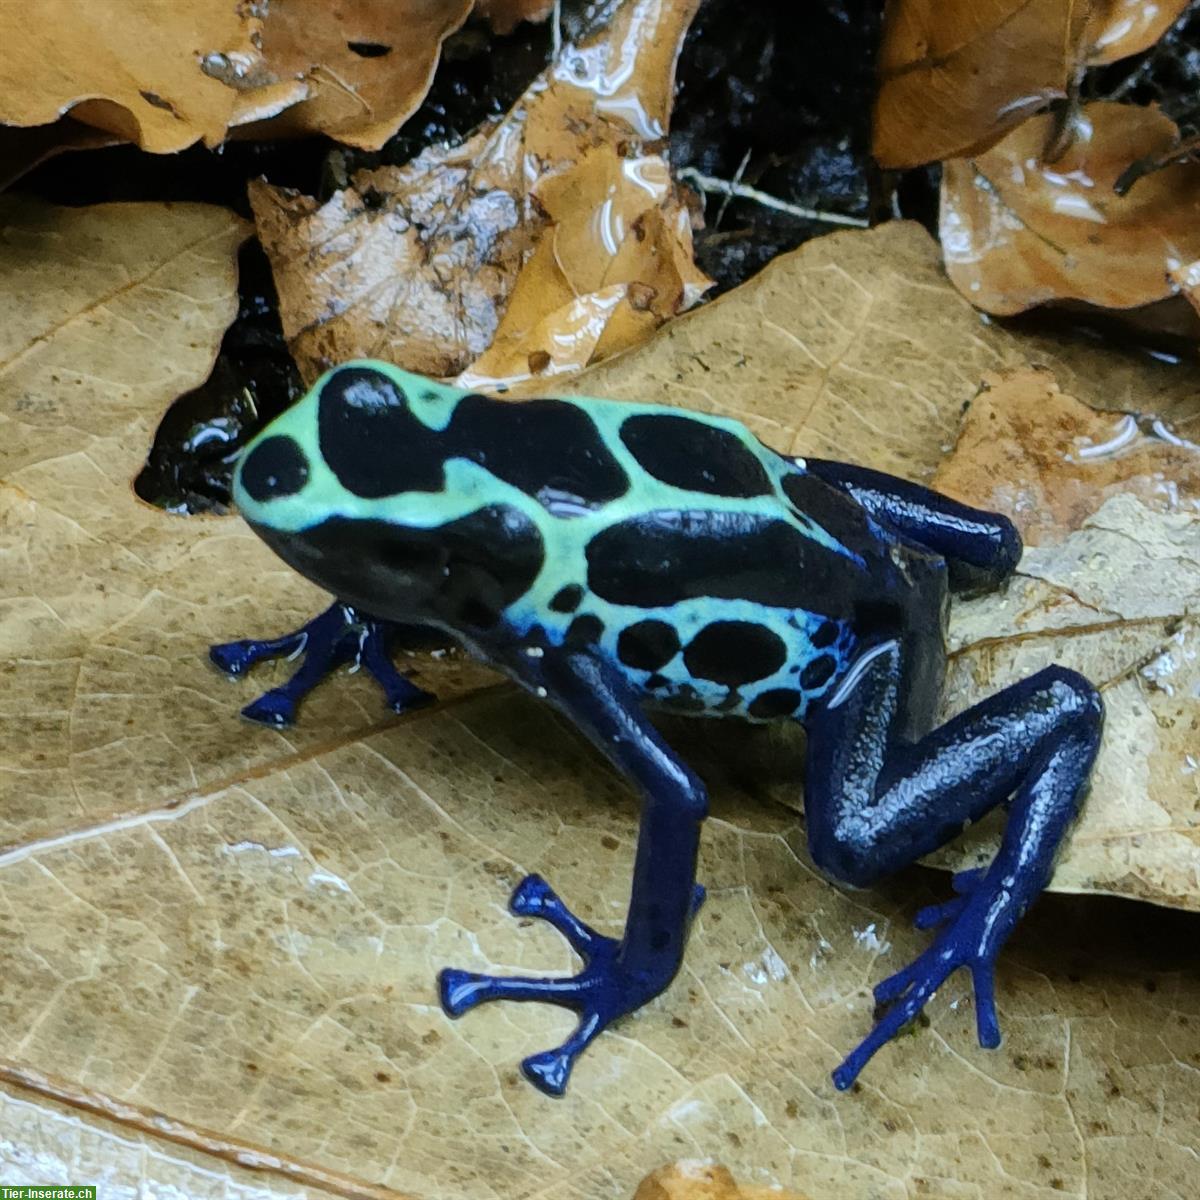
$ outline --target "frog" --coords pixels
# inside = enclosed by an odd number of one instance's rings
[[[803,808],[809,856],[834,884],[863,889],[936,851],[994,808],[1008,811],[1000,846],[989,864],[955,874],[950,899],[915,914],[932,941],[913,961],[876,985],[873,1026],[831,1073],[836,1089],[849,1089],[875,1053],[913,1023],[952,971],[970,971],[980,1046],[1000,1045],[994,970],[1001,947],[1050,880],[1061,844],[1084,802],[1103,730],[1104,702],[1085,676],[1052,662],[939,724],[950,597],[1004,586],[1021,560],[1022,540],[1011,520],[870,467],[776,452],[731,416],[664,405],[577,396],[523,399],[489,397],[367,358],[337,365],[247,444],[236,467],[232,494],[247,524],[281,559],[335,598],[320,616],[285,636],[213,646],[211,660],[235,677],[272,656],[299,657],[295,675],[242,710],[253,720],[279,727],[293,720],[302,697],[342,663],[367,668],[395,713],[412,711],[433,699],[394,665],[398,650],[433,645],[458,647],[558,709],[641,795],[629,906],[619,938],[594,930],[536,873],[524,877],[510,896],[512,914],[545,921],[565,938],[582,963],[573,976],[509,976],[445,967],[437,977],[439,999],[449,1018],[498,1000],[567,1006],[579,1019],[565,1042],[522,1061],[523,1075],[549,1096],[562,1096],[579,1056],[605,1029],[664,993],[680,969],[691,926],[706,896],[696,867],[708,802],[704,783],[669,744],[653,718],[664,713],[800,724],[806,733]]]

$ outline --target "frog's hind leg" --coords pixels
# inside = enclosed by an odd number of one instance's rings
[[[285,684],[266,692],[241,710],[249,720],[280,728],[293,723],[298,702],[332,672],[349,661],[366,668],[382,687],[388,706],[398,713],[429,703],[435,698],[406,679],[394,666],[391,656],[393,647],[402,640],[409,642],[413,633],[425,631],[372,617],[347,604],[337,602],[304,626],[279,638],[267,640],[243,640],[211,646],[208,654],[212,662],[228,675],[243,676],[256,662],[279,657],[302,657],[301,665]]]
[[[814,861],[833,876],[861,887],[934,851],[988,811],[1010,799],[1008,821],[998,854],[986,869],[956,876],[957,898],[919,913],[920,927],[941,927],[932,945],[911,964],[875,987],[876,1000],[891,1006],[872,1031],[833,1074],[838,1089],[848,1088],[875,1052],[917,1015],[948,975],[962,965],[973,973],[979,1043],[992,1048],[1001,1040],[993,1001],[993,965],[1001,946],[1051,877],[1056,850],[1082,802],[1101,736],[1103,706],[1097,691],[1080,674],[1054,665],[986,699],[913,743],[896,737],[903,668],[898,643],[889,640],[864,653],[826,704],[809,715],[806,807],[809,843]]]
[[[1023,550],[1020,535],[1010,520],[1000,514],[967,506],[928,488],[867,468],[822,459],[803,459],[807,471],[848,494],[877,521],[909,541],[917,543],[946,559],[951,587],[957,590],[987,589],[997,585],[1014,572]]]
[[[694,879],[700,827],[708,806],[700,781],[673,755],[644,716],[628,686],[612,667],[587,653],[557,649],[545,652],[541,687],[612,762],[643,791],[644,798],[630,903],[624,934],[620,940],[601,935],[577,918],[539,876],[528,876],[517,888],[509,905],[516,914],[543,918],[559,931],[585,962],[581,970],[572,977],[502,977],[448,969],[439,974],[440,997],[447,1013],[455,1018],[478,1004],[496,1000],[538,1001],[566,1006],[580,1015],[576,1029],[562,1046],[526,1058],[521,1065],[526,1077],[548,1095],[562,1095],[577,1057],[613,1021],[642,1007],[667,987],[680,967],[691,920],[705,895]]]

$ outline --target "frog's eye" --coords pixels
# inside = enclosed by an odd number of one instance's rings
[[[240,468],[240,484],[253,501],[262,502],[295,494],[303,489],[309,478],[309,464],[301,448],[295,440],[288,436],[276,435],[262,440],[250,453]]]

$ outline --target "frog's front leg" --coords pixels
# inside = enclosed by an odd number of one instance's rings
[[[853,885],[864,886],[940,847],[992,808],[1012,798],[1001,848],[988,868],[956,876],[957,898],[918,914],[919,927],[942,926],[931,947],[910,965],[875,987],[876,1000],[891,1006],[872,1031],[833,1074],[838,1089],[848,1088],[874,1053],[918,1014],[950,972],[964,965],[973,973],[979,1043],[992,1048],[1001,1041],[994,1003],[993,965],[1001,946],[1049,880],[1058,847],[1083,798],[1100,741],[1104,705],[1089,681],[1064,667],[1050,667],[986,699],[914,743],[895,736],[904,669],[898,644],[889,640],[864,653],[825,706],[809,717],[806,808],[811,854],[820,867]]]
[[[581,972],[568,978],[506,978],[445,969],[438,975],[442,1005],[453,1018],[482,1002],[503,999],[553,1003],[573,1009],[581,1018],[575,1031],[561,1047],[526,1058],[521,1066],[528,1079],[548,1095],[562,1095],[577,1056],[614,1020],[643,1006],[666,988],[679,970],[692,917],[704,896],[694,879],[701,824],[708,809],[703,785],[660,739],[622,678],[603,660],[587,652],[546,650],[541,680],[550,697],[615,765],[640,788],[644,798],[629,909],[623,935],[620,941],[600,935],[573,915],[539,876],[528,876],[517,888],[509,905],[515,914],[542,917],[560,931],[585,961]]]
[[[1002,514],[971,507],[926,487],[868,468],[832,460],[804,459],[808,472],[847,493],[880,524],[945,558],[953,590],[993,589],[1014,573],[1022,554],[1022,540],[1014,524]]]
[[[395,667],[391,654],[398,644],[412,645],[430,640],[429,632],[420,626],[407,626],[373,617],[345,603],[337,602],[299,629],[275,639],[238,641],[210,646],[209,655],[212,662],[230,676],[242,676],[258,661],[277,657],[302,658],[301,665],[286,683],[265,693],[242,709],[243,716],[260,723],[280,728],[294,722],[297,703],[339,666],[352,662],[367,669],[383,689],[388,706],[398,713],[432,702],[434,697],[407,680]],[[440,645],[445,643],[444,635],[434,634],[434,638]]]

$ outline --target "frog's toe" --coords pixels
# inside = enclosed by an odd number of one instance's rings
[[[1000,1045],[1002,1038],[995,1003],[994,961],[988,960],[975,964],[972,969],[972,975],[975,998],[977,1029],[979,1043],[983,1048],[994,1049]]]
[[[574,1061],[574,1056],[569,1055],[560,1048],[529,1056],[521,1062],[521,1069],[526,1078],[545,1094],[560,1098],[564,1093]]]
[[[586,959],[595,949],[599,942],[610,940],[603,937],[584,922],[575,916],[540,874],[532,874],[525,877],[514,891],[509,904],[510,910],[516,915],[544,920],[561,933],[575,951]]]
[[[364,623],[359,638],[355,658],[356,664],[365,667],[382,689],[388,707],[398,714],[424,707],[436,701],[436,696],[415,685],[398,670],[391,657],[392,630],[389,623],[369,618]]]
[[[944,977],[936,967],[929,968],[925,962],[926,956],[922,955],[909,966],[875,989],[876,999],[880,1004],[897,997],[880,1017],[871,1031],[832,1074],[833,1081],[838,1090],[845,1090],[850,1087],[875,1053],[917,1017]]]
[[[943,903],[924,907],[918,911],[914,919],[914,926],[919,929],[931,929],[950,923],[961,914],[973,893],[980,885],[986,873],[984,868],[974,868],[955,873],[952,878],[952,887],[956,894],[954,898]]]
[[[877,985],[874,990],[875,1000],[884,1010],[870,1033],[833,1073],[834,1084],[841,1090],[849,1087],[873,1055],[886,1043],[917,1017],[945,980],[960,967],[967,967],[971,972],[974,987],[978,1038],[981,1046],[990,1049],[1000,1045],[1001,1035],[995,1004],[994,965],[998,946],[990,946],[988,924],[990,907],[985,896],[961,896],[962,907],[953,921],[937,938],[934,943],[911,963]],[[968,886],[978,886],[979,878],[963,882]]]
[[[502,977],[451,969],[439,972],[439,993],[442,1005],[449,1016],[457,1017],[480,1004],[496,1000],[532,1001],[555,1004],[575,1010],[581,1018],[572,1035],[559,1047],[527,1057],[521,1064],[524,1075],[537,1087],[550,1096],[562,1096],[577,1058],[612,1022],[644,1005],[660,988],[646,986],[646,980],[629,977],[616,963],[617,943],[612,939],[598,937],[592,956],[579,974],[571,977]]]
[[[643,1006],[666,987],[674,973],[673,965],[660,971],[634,971],[621,961],[622,943],[597,932],[575,917],[542,877],[531,874],[518,885],[509,903],[514,914],[545,920],[559,930],[585,962],[578,974],[567,977],[505,977],[452,969],[441,970],[438,979],[440,1002],[449,1016],[457,1017],[478,1005],[496,1000],[535,1001],[567,1007],[579,1014],[579,1025],[563,1045],[525,1059],[521,1066],[527,1078],[548,1095],[561,1096],[577,1057],[615,1020]]]
[[[579,1056],[609,1023],[597,1013],[593,1012],[584,1016],[569,1039],[557,1048],[527,1057],[521,1062],[521,1069],[526,1078],[544,1093],[554,1097],[561,1097],[564,1093],[572,1070]]]
[[[337,668],[348,662],[365,667],[381,686],[390,709],[399,713],[431,703],[435,698],[403,677],[392,662],[391,649],[397,628],[393,623],[372,618],[339,601],[301,628],[276,639],[236,641],[213,646],[208,653],[212,662],[230,676],[242,676],[258,661],[274,658],[301,658],[300,666],[285,683],[261,696],[241,711],[248,719],[276,728],[293,724],[298,706],[304,697]]]
[[[922,954],[912,962],[876,984],[873,989],[873,996],[877,1005],[887,1005],[896,1000],[909,990],[917,980],[921,978],[925,970],[925,954]]]
[[[283,687],[266,692],[241,710],[241,714],[251,721],[275,728],[283,728],[295,723],[296,702]]]

